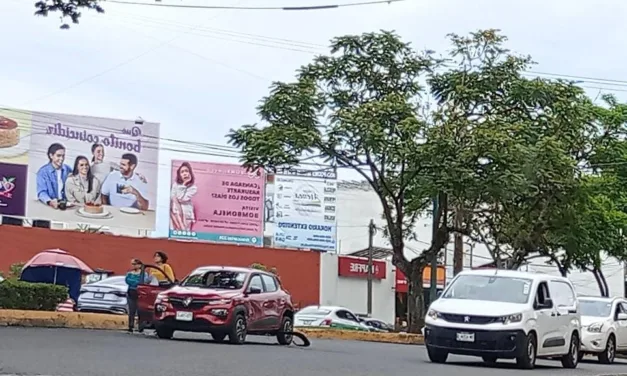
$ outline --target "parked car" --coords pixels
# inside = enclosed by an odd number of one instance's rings
[[[366,331],[370,331],[370,328],[361,322],[359,318],[351,311],[345,307],[333,306],[308,306],[297,312],[295,316],[295,326],[300,327],[327,327],[340,329]]]
[[[582,343],[581,347],[580,358],[588,354],[597,356],[599,361],[604,364],[610,364],[614,362],[617,353],[623,353],[627,352],[627,300],[619,297],[610,298],[596,297],[579,297],[579,306],[581,314],[582,328]]]
[[[431,304],[425,320],[425,342],[429,359],[435,363],[445,363],[449,354],[480,356],[485,362],[494,363],[500,358],[515,359],[519,368],[533,369],[537,358],[559,358],[564,368],[577,368],[582,334],[577,298],[571,282],[566,278],[537,273],[528,273],[506,270],[476,270],[461,272],[445,290],[441,297]]]
[[[128,287],[125,281],[125,276],[116,276],[83,285],[81,288],[76,308],[79,312],[91,312],[102,313],[123,314],[127,314],[127,291]]]
[[[292,341],[292,335],[287,333],[292,332],[294,310],[289,293],[283,289],[278,279],[273,274],[255,269],[217,266],[206,266],[194,270],[179,284],[173,283],[168,287],[143,284],[138,286],[139,308],[144,312],[149,311],[154,306],[152,321],[158,338],[171,339],[176,331],[199,332],[210,333],[215,341],[223,341],[228,335],[230,343],[241,344],[245,342],[247,335],[275,335],[280,344],[289,345]]]
[[[363,319],[362,322],[365,325],[372,331],[379,332],[393,332],[395,328],[391,325],[384,322],[380,320],[374,319]]]

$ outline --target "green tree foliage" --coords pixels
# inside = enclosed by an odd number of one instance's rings
[[[422,308],[422,272],[429,255],[439,251],[448,241],[448,233],[442,230],[429,249],[412,261],[403,256],[404,239],[411,234],[411,227],[437,192],[427,175],[423,161],[428,160],[424,154],[428,151],[423,138],[430,125],[423,115],[427,93],[423,85],[424,81],[440,63],[429,51],[419,55],[392,33],[382,32],[336,38],[331,42],[331,54],[315,58],[313,62],[301,68],[294,83],[277,82],[272,85],[269,96],[263,99],[257,111],[266,126],[248,125],[232,131],[229,136],[232,144],[242,148],[244,165],[254,168],[262,167],[267,169],[297,165],[302,157],[308,153],[319,155],[340,167],[350,169],[361,175],[371,186],[379,197],[391,245],[394,251],[394,263],[407,275],[417,303],[415,309]],[[447,207],[443,196],[438,217],[444,218]],[[416,317],[422,317],[422,312],[417,313]]]
[[[64,21],[69,18],[73,24],[78,24],[80,19],[82,10],[92,10],[100,13],[104,13],[104,9],[99,4],[100,0],[40,0],[34,3],[36,8],[35,15],[47,17],[50,13],[58,14],[64,22],[62,22],[61,29],[67,29],[71,26]]]
[[[618,141],[627,110],[607,97],[605,107],[596,106],[580,88],[570,82],[529,78],[526,73],[533,63],[530,57],[513,54],[505,48],[506,38],[496,30],[482,30],[465,36],[449,35],[452,48],[446,58],[438,58],[432,50],[418,53],[392,33],[385,32],[339,37],[332,41],[330,54],[317,57],[299,70],[293,83],[275,82],[257,110],[263,124],[246,125],[229,133],[230,142],[242,150],[244,166],[269,169],[297,165],[304,156],[318,155],[340,168],[352,169],[368,182],[378,196],[383,210],[387,235],[394,251],[393,262],[407,277],[409,285],[410,331],[419,328],[423,317],[422,272],[431,256],[443,249],[453,232],[458,232],[486,245],[495,259],[513,269],[534,258],[546,257],[564,272],[574,268],[597,270],[600,264],[601,251],[624,258],[622,229],[624,222],[624,201],[616,189],[627,177],[627,165],[591,173],[592,164],[627,156],[627,145]],[[435,235],[429,247],[411,261],[403,255],[405,241],[414,236],[413,227],[417,218],[428,213],[434,196],[438,201]],[[454,222],[453,210],[463,214]]]

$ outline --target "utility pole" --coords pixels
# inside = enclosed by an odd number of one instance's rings
[[[463,236],[458,232],[455,233],[454,242],[453,269],[454,276],[463,271],[464,252],[463,241]],[[457,205],[455,213],[455,227],[460,228],[463,224],[463,213],[461,209],[461,205]]]
[[[368,262],[367,285],[367,313],[368,317],[372,317],[372,307],[373,285],[373,242],[376,230],[376,227],[373,219],[371,219],[368,228]]]
[[[437,252],[432,255],[430,270],[430,303],[434,302],[437,298],[437,281],[438,261],[438,257]],[[438,216],[437,217],[438,209],[438,201],[437,196],[433,200],[433,214],[432,237],[432,245],[435,240],[437,233],[439,225]]]

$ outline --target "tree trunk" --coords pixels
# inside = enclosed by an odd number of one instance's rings
[[[606,286],[603,282],[600,273],[599,269],[595,267],[591,272],[595,278],[596,281],[599,288],[600,294],[603,297],[607,297],[608,295],[605,288]]]
[[[415,265],[412,262],[412,267],[410,271],[407,275],[408,283],[408,299],[407,301],[409,314],[408,321],[408,333],[419,333],[424,325],[424,319],[426,314],[425,310],[423,281],[422,274],[423,276],[424,265]]]
[[[599,278],[603,285],[604,285],[604,289],[605,293],[604,297],[609,297],[610,295],[609,287],[607,283],[607,281],[601,269],[599,267],[598,272]]]
[[[454,245],[453,268],[454,276],[463,271],[464,253],[463,241],[463,237],[461,233],[456,232],[454,236]],[[456,207],[455,220],[455,224],[456,228],[461,228],[463,224],[463,213],[460,205]]]

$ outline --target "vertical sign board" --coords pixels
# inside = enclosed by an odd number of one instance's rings
[[[336,207],[337,175],[335,171],[312,171],[301,169],[291,168],[277,171],[274,184],[274,245],[281,247],[335,252],[337,244],[336,233]]]

